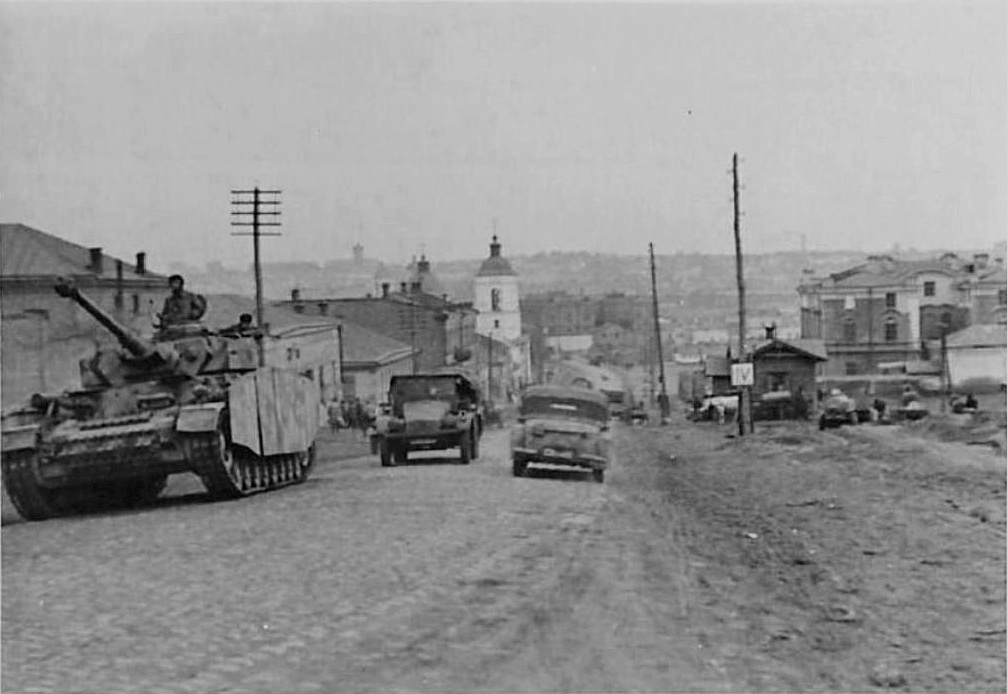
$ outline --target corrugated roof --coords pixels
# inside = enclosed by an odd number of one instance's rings
[[[1007,346],[1007,325],[997,324],[985,324],[981,325],[973,325],[946,336],[946,344],[948,348],[997,347]]]
[[[103,253],[102,272],[98,275],[90,269],[90,249],[20,223],[10,224],[0,224],[0,278],[16,278],[72,276],[85,275],[110,280],[116,280],[116,258]],[[123,261],[124,277],[128,280],[142,279],[166,280],[166,276],[147,271],[144,275],[135,275],[135,264]]]

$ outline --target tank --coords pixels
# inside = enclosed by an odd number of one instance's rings
[[[212,498],[236,498],[305,481],[314,462],[314,444],[319,426],[319,391],[313,380],[289,370],[258,366],[258,335],[213,332],[196,321],[162,328],[148,341],[119,323],[70,283],[60,280],[55,286],[56,293],[78,304],[117,338],[119,348],[101,348],[80,363],[81,388],[57,394],[35,394],[25,406],[4,417],[2,431],[2,462],[4,485],[11,500],[25,520],[40,520],[78,512],[150,502],[160,494],[170,474],[192,472],[199,476]]]

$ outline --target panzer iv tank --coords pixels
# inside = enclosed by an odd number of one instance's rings
[[[25,520],[39,520],[94,509],[143,503],[158,497],[171,473],[192,472],[200,477],[212,498],[233,498],[305,481],[311,469],[319,420],[317,386],[311,379],[289,370],[258,366],[256,336],[214,333],[197,322],[163,327],[151,341],[142,339],[120,324],[72,285],[62,280],[54,286],[58,294],[77,303],[116,337],[122,349],[101,349],[81,363],[81,389],[55,395],[35,394],[27,405],[4,418],[2,433],[2,477],[9,497]]]

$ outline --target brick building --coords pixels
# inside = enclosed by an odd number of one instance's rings
[[[80,246],[43,231],[21,224],[0,224],[0,326],[2,346],[2,405],[5,409],[20,402],[34,392],[61,390],[75,385],[79,378],[78,360],[93,351],[96,344],[113,344],[114,338],[80,307],[56,294],[52,286],[59,277],[67,277],[121,323],[141,334],[152,334],[152,313],[160,309],[167,292],[167,276],[148,271],[146,253],[138,252],[132,264],[105,254],[102,248]]]
[[[376,333],[393,339],[411,348],[417,372],[470,360],[475,342],[475,312],[470,304],[453,302],[443,297],[425,293],[418,282],[409,287],[404,281],[395,293],[387,283],[382,286],[382,295],[350,298],[309,299],[302,297],[298,290],[293,290],[290,300],[276,304],[292,307],[295,312],[307,315],[330,317],[356,324]]]
[[[864,264],[819,279],[806,273],[798,289],[801,303],[801,338],[823,340],[830,359],[825,366],[825,375],[853,375],[877,372],[880,363],[917,360],[926,355],[925,341],[939,338],[942,331],[955,332],[977,321],[996,320],[1007,314],[1007,274],[1001,259],[991,264],[987,254],[977,254],[969,263],[948,252],[938,259],[906,261],[882,255],[870,256]]]

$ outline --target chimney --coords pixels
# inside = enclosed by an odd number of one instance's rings
[[[89,270],[94,273],[99,274],[103,273],[103,255],[101,247],[93,247],[89,249],[89,258],[90,256]]]
[[[977,270],[981,270],[987,268],[990,257],[988,253],[980,253],[973,256],[974,264]]]
[[[146,253],[141,251],[136,254],[135,275],[146,275]]]
[[[390,288],[390,282],[382,282],[381,285],[381,294],[382,298],[387,298],[389,294]]]
[[[293,288],[291,291],[291,301],[295,303],[300,302],[300,290],[297,288]]]
[[[765,335],[766,340],[775,340],[776,324],[764,325]]]
[[[123,262],[120,260],[116,260],[116,293],[114,299],[114,305],[117,310],[122,310],[124,302],[123,281],[124,283],[123,274]]]
[[[420,260],[417,265],[417,272],[421,274],[428,274],[430,271],[430,262],[426,259],[425,254],[421,256]]]

